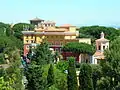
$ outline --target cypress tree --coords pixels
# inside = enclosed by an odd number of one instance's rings
[[[37,65],[31,65],[32,66],[29,66],[27,74],[26,72],[27,81],[28,79],[27,89],[30,90],[44,90],[47,88],[45,86],[46,84],[43,79],[42,77],[43,71],[41,66]]]
[[[28,70],[26,72],[26,76],[28,81],[28,85],[27,86],[29,90],[45,90],[46,88],[46,80],[43,80],[42,73],[43,75],[43,65],[49,64],[53,62],[54,61],[53,54],[52,56],[50,49],[49,51],[49,47],[48,44],[43,42],[44,43],[42,43],[36,47],[35,51],[34,49],[34,54],[31,58],[31,62],[28,67]]]
[[[50,67],[48,71],[47,82],[48,87],[52,86],[53,85],[55,80],[54,79],[54,68],[52,64],[50,64]]]
[[[68,90],[78,90],[77,77],[75,67],[75,59],[73,57],[69,57],[71,58],[68,58],[69,62],[68,71],[67,81],[68,85]]]
[[[83,63],[80,68],[79,79],[80,89],[83,90],[93,90],[93,86],[92,77],[92,69],[90,65],[86,63]]]

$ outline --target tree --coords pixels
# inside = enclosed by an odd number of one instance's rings
[[[8,90],[15,90],[19,88],[21,90],[23,89],[22,76],[23,76],[22,71],[22,69],[20,67],[21,62],[20,59],[19,51],[15,48],[8,48],[4,51],[5,52],[3,53],[8,55],[8,59],[10,63],[3,67],[5,71],[5,72],[1,79],[2,81],[3,86],[1,90],[5,90],[3,89]]]
[[[119,85],[120,81],[120,57],[119,52],[120,54],[120,47],[119,49],[120,45],[120,38],[117,38],[117,39],[111,42],[110,47],[110,48],[106,50],[104,54],[105,54],[105,59],[103,63],[102,61],[100,65],[102,66],[103,77],[105,78],[108,78],[109,84],[109,89],[111,90],[115,88]]]
[[[12,32],[9,24],[6,24],[2,22],[0,22],[0,36],[4,35],[8,36],[12,35]]]
[[[63,72],[64,73],[66,69],[67,71],[68,67],[68,61],[60,61],[56,64],[56,68]]]
[[[55,79],[54,74],[54,68],[52,64],[50,64],[50,67],[48,71],[47,82],[48,87],[49,87],[55,84],[55,82],[54,77]]]
[[[62,50],[66,52],[66,51],[80,54],[81,53],[87,54],[85,53],[90,54],[92,55],[95,51],[93,46],[86,43],[73,42],[69,42],[71,43],[68,43],[64,46],[63,46]]]
[[[100,79],[102,76],[101,66],[99,65],[97,65],[91,64],[92,70],[92,76],[93,86],[94,90],[95,90],[99,89],[96,87],[98,86],[97,81],[100,80]]]
[[[87,37],[92,38],[93,41],[96,41],[94,40],[100,38],[100,33],[103,32],[104,32],[107,39],[112,40],[116,39],[120,34],[119,30],[116,29],[112,27],[96,26],[84,26],[86,27],[81,27],[79,30],[80,36],[78,37]]]
[[[37,46],[35,50],[34,51],[33,50],[34,54],[31,58],[31,62],[29,66],[28,64],[28,70],[26,72],[26,76],[28,81],[28,85],[27,85],[29,90],[35,90],[33,89],[38,90],[45,90],[46,88],[46,81],[43,77],[43,75],[42,77],[44,71],[43,70],[43,66],[48,64],[53,63],[54,59],[51,53],[51,51],[50,51],[47,43],[41,43],[41,44]],[[51,68],[50,71],[52,68],[51,66]]]
[[[86,63],[83,63],[80,68],[79,79],[80,89],[83,90],[93,90],[93,86],[92,77],[92,69],[90,65]]]
[[[22,37],[23,35],[21,31],[29,30],[33,30],[34,28],[34,26],[30,24],[24,23],[19,23],[15,24],[12,28],[12,29],[14,32],[14,36],[19,39],[22,40]]]
[[[32,64],[32,65],[28,67],[28,71],[26,72],[26,76],[28,81],[27,88],[29,90],[45,90],[46,88],[46,81],[45,83],[42,77],[43,72],[42,67],[41,65],[36,65]]]
[[[40,45],[39,44],[35,50],[34,49],[34,54],[32,58],[31,58],[33,62],[34,62],[39,65],[43,65],[53,63],[54,61],[53,55],[52,54],[47,43],[46,42],[42,42]]]
[[[77,77],[75,67],[75,59],[72,57],[71,57],[67,60],[69,60],[68,73],[67,80],[68,86],[68,90],[78,90]]]

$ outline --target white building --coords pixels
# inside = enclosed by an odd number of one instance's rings
[[[96,51],[94,55],[93,54],[92,64],[97,64],[101,61],[99,60],[104,60],[104,50],[108,48],[109,48],[109,40],[105,39],[104,37],[104,33],[102,31],[101,36],[101,38],[96,40]]]

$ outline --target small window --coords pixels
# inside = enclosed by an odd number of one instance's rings
[[[99,46],[98,50],[101,50],[101,46]]]
[[[25,41],[28,43],[28,40]]]
[[[31,39],[33,39],[33,36],[31,36]]]
[[[34,43],[34,40],[31,40],[31,43]]]
[[[29,45],[28,46],[27,44],[26,49],[29,49]]]
[[[28,36],[25,37],[28,39]]]
[[[103,50],[105,50],[105,46],[103,46]]]

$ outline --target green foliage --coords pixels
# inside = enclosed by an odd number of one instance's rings
[[[53,86],[55,82],[54,77],[55,79],[54,72],[54,68],[52,64],[50,64],[50,67],[48,71],[47,82],[48,87],[52,86],[52,84]]]
[[[0,22],[0,36],[7,35],[8,36],[12,35],[12,32],[9,24],[7,24]]]
[[[54,60],[53,55],[51,53],[51,51],[50,51],[47,43],[41,43],[41,44],[37,46],[38,47],[34,50],[34,54],[31,58],[31,63],[28,67],[28,70],[26,72],[27,75],[26,76],[28,81],[28,85],[27,86],[29,90],[35,90],[33,89],[38,90],[45,90],[47,86],[46,84],[47,84],[46,78],[47,79],[44,75],[43,77],[43,74],[46,75],[48,74],[44,74],[44,70],[43,67],[48,64],[52,63]],[[48,83],[50,86],[54,84],[51,83],[53,83],[52,79],[54,80],[52,76],[54,76],[53,72],[52,74],[53,70],[52,69],[53,67],[51,66],[49,71],[47,72],[51,74],[48,75],[49,78]]]
[[[117,38],[120,34],[119,30],[116,29],[111,27],[97,26],[84,26],[86,27],[82,27],[79,29],[80,35],[79,37],[89,37],[91,38],[91,36],[93,40],[94,38],[94,40],[100,38],[100,33],[103,32],[105,33],[105,37],[110,40],[112,40],[116,39],[116,36]],[[84,35],[85,36],[83,36],[83,35]]]
[[[14,36],[21,40],[22,40],[22,37],[23,35],[21,31],[22,31],[26,30],[24,29],[33,30],[34,27],[32,27],[34,26],[26,23],[18,23],[14,25],[12,29],[14,32]]]
[[[20,53],[19,54],[20,48],[22,51],[22,42],[21,42],[12,35],[12,31],[9,24],[0,23],[0,63],[2,66],[2,68],[6,68],[4,70],[0,70],[0,90],[17,90],[19,87],[19,90],[22,90],[23,89],[22,78],[22,74],[23,76],[21,68],[19,68],[21,64]]]
[[[72,57],[71,57],[67,60],[69,60],[68,73],[67,80],[68,86],[68,90],[78,90],[77,77],[75,67],[75,59]]]
[[[27,88],[29,90],[45,90],[46,89],[46,85],[45,87],[46,83],[43,79],[42,77],[43,71],[41,65],[35,65],[33,64],[28,67],[28,71],[26,73],[26,77],[28,81]]]
[[[21,90],[23,89],[22,78],[22,72],[21,68],[19,68],[21,63],[20,60],[20,56],[18,50],[15,48],[8,48],[4,51],[5,52],[3,53],[8,55],[8,60],[10,64],[7,64],[8,67],[3,67],[7,69],[3,69],[6,71],[4,71],[4,75],[2,75],[3,79],[2,77],[2,89],[0,86],[1,89],[0,90],[17,90],[19,88]]]
[[[83,63],[80,68],[79,79],[80,89],[83,90],[93,90],[93,86],[92,77],[92,69],[90,65],[86,63]]]
[[[55,85],[57,89],[58,87],[58,90],[68,90],[67,87],[68,89],[67,84],[67,75],[66,74],[61,72],[60,70],[55,68],[54,70],[56,71],[54,71],[55,75]]]
[[[55,67],[54,68],[54,75],[55,79],[54,77],[55,83],[55,84],[50,87],[49,88],[49,89],[55,87],[53,88],[57,88],[59,90],[67,90],[67,75],[66,74],[62,72],[58,69]],[[49,65],[47,65],[49,64],[45,65],[41,68],[43,68],[43,73],[42,76],[43,74],[43,79],[46,80],[48,75],[48,73],[47,73],[49,69]]]
[[[49,48],[48,44],[43,42],[44,43],[42,43],[39,45],[37,47],[34,52],[34,54],[32,58],[32,62],[37,63],[35,64],[42,65],[52,63],[53,63],[54,59],[52,54]]]
[[[102,77],[101,79],[97,81],[97,86],[98,84],[97,89],[100,90],[110,90],[109,85],[110,87],[110,83],[108,78],[106,78]],[[112,88],[111,87],[111,89],[112,89]]]
[[[92,76],[93,86],[94,90],[97,90],[97,85],[98,87],[97,83],[98,79],[99,81],[102,76],[101,66],[99,65],[97,65],[91,64],[92,70]]]
[[[111,42],[110,47],[109,49],[105,51],[105,57],[106,57],[104,62],[101,62],[100,66],[101,65],[102,66],[102,70],[103,76],[106,80],[107,77],[107,81],[109,82],[108,88],[109,86],[109,89],[113,89],[117,87],[119,85],[120,81],[120,57],[119,52],[120,54],[120,47],[119,49],[120,45],[120,38],[117,38],[117,39]],[[105,84],[104,86],[106,86]]]
[[[50,90],[60,90],[56,88],[55,85],[52,85],[52,86],[47,89]]]
[[[66,69],[67,71],[68,67],[68,61],[60,61],[56,64],[56,68],[63,72],[64,73]]]
[[[93,54],[95,51],[93,46],[86,43],[85,43],[72,42],[68,43],[64,46],[63,45],[63,49],[62,47],[63,51],[65,51],[77,53],[83,53],[87,54],[85,53],[89,54]]]

